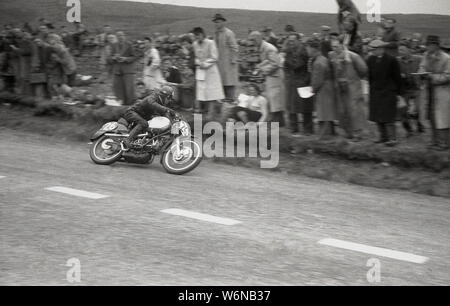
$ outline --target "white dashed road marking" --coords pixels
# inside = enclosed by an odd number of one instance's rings
[[[0,179],[7,178],[4,176],[0,176]]]
[[[89,192],[81,190],[74,189],[65,187],[56,186],[56,187],[45,188],[46,190],[67,194],[72,195],[74,196],[87,198],[92,199],[99,199],[108,198],[109,196],[104,195],[96,193]]]
[[[369,254],[398,260],[420,264],[422,264],[429,260],[429,258],[409,253],[406,253],[388,249],[376,247],[339,240],[333,239],[324,239],[317,242],[320,244],[339,248]]]
[[[162,210],[161,212],[173,215],[180,216],[204,221],[209,222],[225,225],[229,225],[229,226],[238,224],[243,222],[241,222],[236,220],[225,218],[218,217],[210,215],[179,209],[165,209],[167,210]]]

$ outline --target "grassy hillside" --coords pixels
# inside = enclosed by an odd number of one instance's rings
[[[219,10],[147,3],[140,3],[98,0],[82,0],[82,20],[91,30],[109,23],[117,29],[123,29],[135,37],[155,32],[179,34],[190,30],[195,26],[203,26],[211,34],[213,30],[213,26],[210,20],[215,13],[219,12],[227,16],[230,22],[230,28],[236,31],[239,37],[245,37],[249,29],[260,29],[265,26],[272,26],[276,32],[282,32],[285,24],[293,24],[298,31],[308,34],[319,31],[318,29],[321,25],[326,24],[336,27],[336,17],[332,14],[326,14],[291,12],[252,11],[223,9]],[[0,5],[0,19],[2,23],[10,23],[21,24],[27,20],[35,24],[40,17],[44,17],[59,25],[64,25],[67,9],[65,0],[1,0]],[[440,35],[444,38],[450,38],[450,16],[434,15],[389,15],[396,17],[399,23],[399,29],[406,35],[415,32],[420,32],[426,34],[434,33]],[[375,31],[375,26],[366,22],[362,28],[363,31]]]

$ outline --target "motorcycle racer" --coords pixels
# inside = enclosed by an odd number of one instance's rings
[[[148,120],[151,120],[155,115],[159,115],[169,117],[180,117],[177,113],[168,107],[173,100],[174,92],[173,88],[169,86],[164,86],[159,89],[153,90],[148,90],[142,89],[143,84],[138,83],[138,89],[140,89],[141,93],[135,104],[128,108],[123,117],[127,121],[134,124],[133,130],[131,130],[127,139],[123,141],[123,146],[126,152],[130,149],[131,145],[139,134],[144,133],[148,128]]]

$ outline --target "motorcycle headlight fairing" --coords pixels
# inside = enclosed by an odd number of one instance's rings
[[[187,123],[183,121],[179,121],[179,122],[174,123],[172,127],[171,133],[177,135],[181,133],[182,136],[186,136],[187,137],[191,136],[191,129],[188,123]]]

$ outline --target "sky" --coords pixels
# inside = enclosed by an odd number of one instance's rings
[[[309,12],[336,13],[337,9],[337,5],[335,0],[122,0],[125,1],[150,2],[168,4],[215,8],[235,8],[239,9],[287,11],[302,11]],[[450,15],[450,0],[354,0],[354,2],[362,12],[366,12],[368,7],[368,2],[373,1],[379,1],[381,6],[381,14],[397,13],[410,14],[416,13]]]

